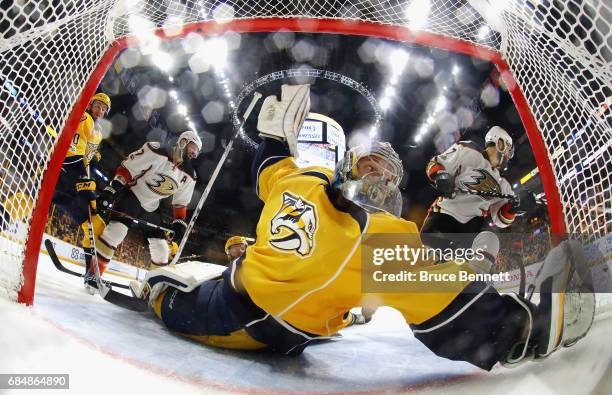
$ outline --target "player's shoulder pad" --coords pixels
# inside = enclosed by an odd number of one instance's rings
[[[166,151],[162,146],[160,142],[147,142],[143,147],[143,148],[147,148],[154,153],[161,156],[168,157],[168,155]]]
[[[483,150],[484,148],[479,145],[476,141],[472,140],[462,140],[457,142],[457,146],[458,145],[465,148],[469,148],[475,150],[479,152]]]
[[[147,146],[148,145],[150,149],[155,150],[156,150],[161,148],[161,144],[158,142],[147,142]]]

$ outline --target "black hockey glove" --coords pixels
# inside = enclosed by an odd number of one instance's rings
[[[123,184],[117,180],[113,180],[108,186],[104,188],[97,200],[97,205],[98,211],[103,211],[112,207],[116,198],[116,195],[120,192],[125,188]]]
[[[180,242],[182,239],[186,231],[187,227],[187,225],[184,220],[180,219],[176,219],[172,222],[171,229],[172,229],[174,233],[172,237],[172,241],[175,241]]]
[[[455,186],[454,180],[452,175],[445,171],[439,171],[434,175],[433,180],[433,184],[436,189],[443,197],[450,198],[452,197],[454,192]]]
[[[534,195],[531,191],[527,190],[522,190],[516,197],[512,202],[512,207],[509,211],[514,214],[521,213],[529,213],[535,210],[537,206],[536,200]]]
[[[83,178],[78,180],[75,184],[75,188],[80,199],[89,202],[90,206],[95,213],[96,210],[96,200],[97,196],[96,189],[96,183],[93,179],[87,178]]]

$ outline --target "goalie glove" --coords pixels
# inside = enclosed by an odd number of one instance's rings
[[[268,96],[264,101],[259,114],[257,128],[260,132],[261,137],[273,138],[278,140],[287,142],[290,152],[294,157],[298,158],[297,143],[297,138],[306,116],[309,112],[310,108],[310,88],[308,84],[302,85],[282,85],[281,101],[279,101],[275,95]]]

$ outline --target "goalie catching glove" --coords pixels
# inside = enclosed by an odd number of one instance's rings
[[[308,84],[302,85],[282,85],[281,101],[279,101],[275,95],[268,96],[264,101],[259,114],[257,128],[260,132],[261,137],[273,138],[279,140],[287,142],[290,152],[294,157],[298,158],[297,142],[297,138],[303,123],[310,109],[310,88]]]

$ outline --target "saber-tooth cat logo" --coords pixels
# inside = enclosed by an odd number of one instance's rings
[[[282,206],[271,221],[271,232],[272,236],[269,242],[274,247],[282,251],[295,253],[301,257],[309,256],[315,248],[315,241],[314,237],[318,227],[318,218],[315,205],[299,197],[284,191]]]

